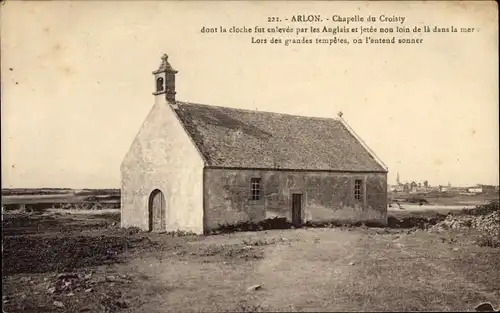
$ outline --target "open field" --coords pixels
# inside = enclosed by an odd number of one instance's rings
[[[51,204],[74,203],[98,202],[103,203],[120,203],[120,196],[99,196],[77,195],[69,194],[67,195],[27,195],[5,196],[2,197],[2,205],[19,204]]]
[[[79,203],[93,203],[97,202],[102,203],[116,204],[120,203],[120,189],[61,189],[2,189],[2,205],[15,206],[19,204],[35,205],[50,204],[59,204],[68,203],[72,204]],[[426,201],[425,205],[434,210],[442,210],[453,209],[453,207],[461,208],[469,206],[474,206],[484,204],[500,198],[498,193],[481,194],[468,196],[460,195],[449,195],[441,197],[434,195],[389,194],[389,201],[393,206],[397,206],[393,201],[398,198],[405,208],[417,206],[419,201],[415,204],[406,202],[410,199],[423,199]],[[417,210],[426,209],[423,207]]]
[[[120,194],[120,189],[114,189],[110,188],[106,189],[81,189],[59,188],[2,188],[2,196],[9,196],[22,195],[26,196],[30,195],[34,196],[41,195],[63,195],[68,194],[91,195],[109,195]]]
[[[480,302],[488,301],[496,306],[500,305],[500,249],[478,245],[479,233],[473,229],[436,231],[414,228],[374,228],[358,227],[310,228],[231,233],[211,236],[178,236],[174,234],[155,234],[139,232],[133,229],[119,229],[119,210],[90,211],[50,209],[28,213],[20,211],[8,211],[3,214],[3,299],[5,312],[183,312],[318,311],[471,311]],[[434,211],[405,211],[393,212],[401,219],[411,220],[413,216],[433,217]]]
[[[80,203],[89,202],[116,203],[120,202],[120,189],[53,189],[2,189],[2,204],[6,205],[15,204],[41,204],[64,203]]]
[[[488,193],[472,195],[450,194],[443,193],[443,195],[441,196],[434,194],[428,194],[424,195],[413,194],[391,193],[389,194],[389,198],[390,202],[399,199],[402,204],[407,204],[406,202],[409,200],[414,200],[418,205],[418,200],[422,199],[427,202],[427,204],[435,206],[453,206],[470,205],[472,206],[484,204],[494,200],[499,200],[499,192],[488,192]]]

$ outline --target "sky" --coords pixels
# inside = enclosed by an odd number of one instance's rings
[[[1,5],[2,188],[66,187],[71,188],[120,188],[120,164],[153,103],[154,79],[151,72],[159,66],[162,54],[167,52],[171,64],[177,70],[176,87],[179,100],[231,107],[321,117],[336,117],[340,110],[345,120],[389,168],[389,183],[395,183],[397,172],[403,181],[428,181],[432,185],[451,183],[455,185],[499,184],[498,44],[497,13],[494,2],[459,3],[429,2],[323,2],[147,1],[32,2],[10,1]],[[262,26],[307,27],[311,24],[267,23],[268,17],[277,16],[283,19],[295,14],[311,14],[353,16],[404,16],[407,26],[474,27],[475,33],[434,33],[412,35],[425,40],[422,44],[307,45],[251,44],[251,37],[257,34],[201,33],[201,27]],[[334,34],[323,34],[324,38],[332,38]]]

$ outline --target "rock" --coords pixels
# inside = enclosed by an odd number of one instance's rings
[[[48,287],[48,292],[52,294],[55,293],[56,289],[55,287],[50,287],[49,289]]]
[[[74,273],[62,273],[58,275],[57,274],[57,279],[78,279],[78,275]]]
[[[116,306],[120,308],[128,308],[128,303],[126,301],[122,300],[119,300],[115,302]]]
[[[72,292],[71,292],[67,294],[65,295],[69,297],[76,295]]]
[[[116,277],[112,275],[108,275],[107,277],[106,275],[106,280],[112,282],[116,280]]]
[[[70,281],[65,281],[63,285],[64,290],[65,289],[71,286],[72,284],[72,282]]]
[[[91,292],[93,289],[91,288],[87,288],[89,289],[85,289],[84,292],[87,293]]]
[[[64,304],[62,302],[58,301],[54,301],[53,304],[54,306],[59,307],[64,307]]]
[[[355,262],[352,261],[348,264],[351,266],[355,265]]]
[[[249,287],[248,286],[247,291],[255,291],[260,289],[263,287],[260,285],[254,285]]]

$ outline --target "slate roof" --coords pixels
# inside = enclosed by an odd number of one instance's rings
[[[387,172],[349,131],[341,121],[336,119],[299,116],[284,114],[239,109],[199,104],[178,101],[177,115],[202,154],[208,166],[230,168],[272,169],[343,171],[354,171]]]

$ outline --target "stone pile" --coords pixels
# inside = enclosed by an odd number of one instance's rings
[[[474,209],[467,209],[455,214],[450,214],[442,221],[433,226],[432,229],[437,230],[467,228],[474,228],[481,232],[486,234],[499,236],[500,232],[500,209],[498,201],[491,202],[492,203],[478,207]]]
[[[87,292],[91,292],[92,288],[95,282],[91,280],[92,273],[81,275],[83,274],[67,273],[63,273],[58,275],[54,281],[49,281],[47,285],[47,292],[51,294],[58,293],[63,293],[69,296],[74,295],[74,292],[83,291]]]
[[[119,290],[123,287],[111,288],[117,284],[128,284],[132,283],[132,278],[127,275],[106,275],[108,276],[99,275],[95,276],[91,273],[73,273],[63,273],[44,278],[47,293],[48,293],[53,305],[60,308],[67,308],[67,312],[77,312],[73,309],[76,300],[77,303],[84,299],[83,295],[93,293],[92,298],[98,297],[102,312],[116,312],[129,306],[128,301],[122,297],[122,293]],[[85,312],[98,312],[86,307]]]
[[[47,282],[47,292],[51,294],[64,294],[67,296],[73,296],[77,292],[86,292],[84,293],[92,292],[95,286],[104,282],[110,287],[114,286],[117,283],[129,282],[132,279],[126,275],[109,275],[102,277],[93,278],[92,272],[87,274],[77,273],[62,273],[57,275],[55,279],[45,278]]]
[[[486,215],[480,215],[476,216],[468,215],[454,215],[450,214],[442,221],[436,224],[433,228],[451,229],[464,228],[475,228],[481,232],[496,233],[500,232],[500,212],[496,211]]]

